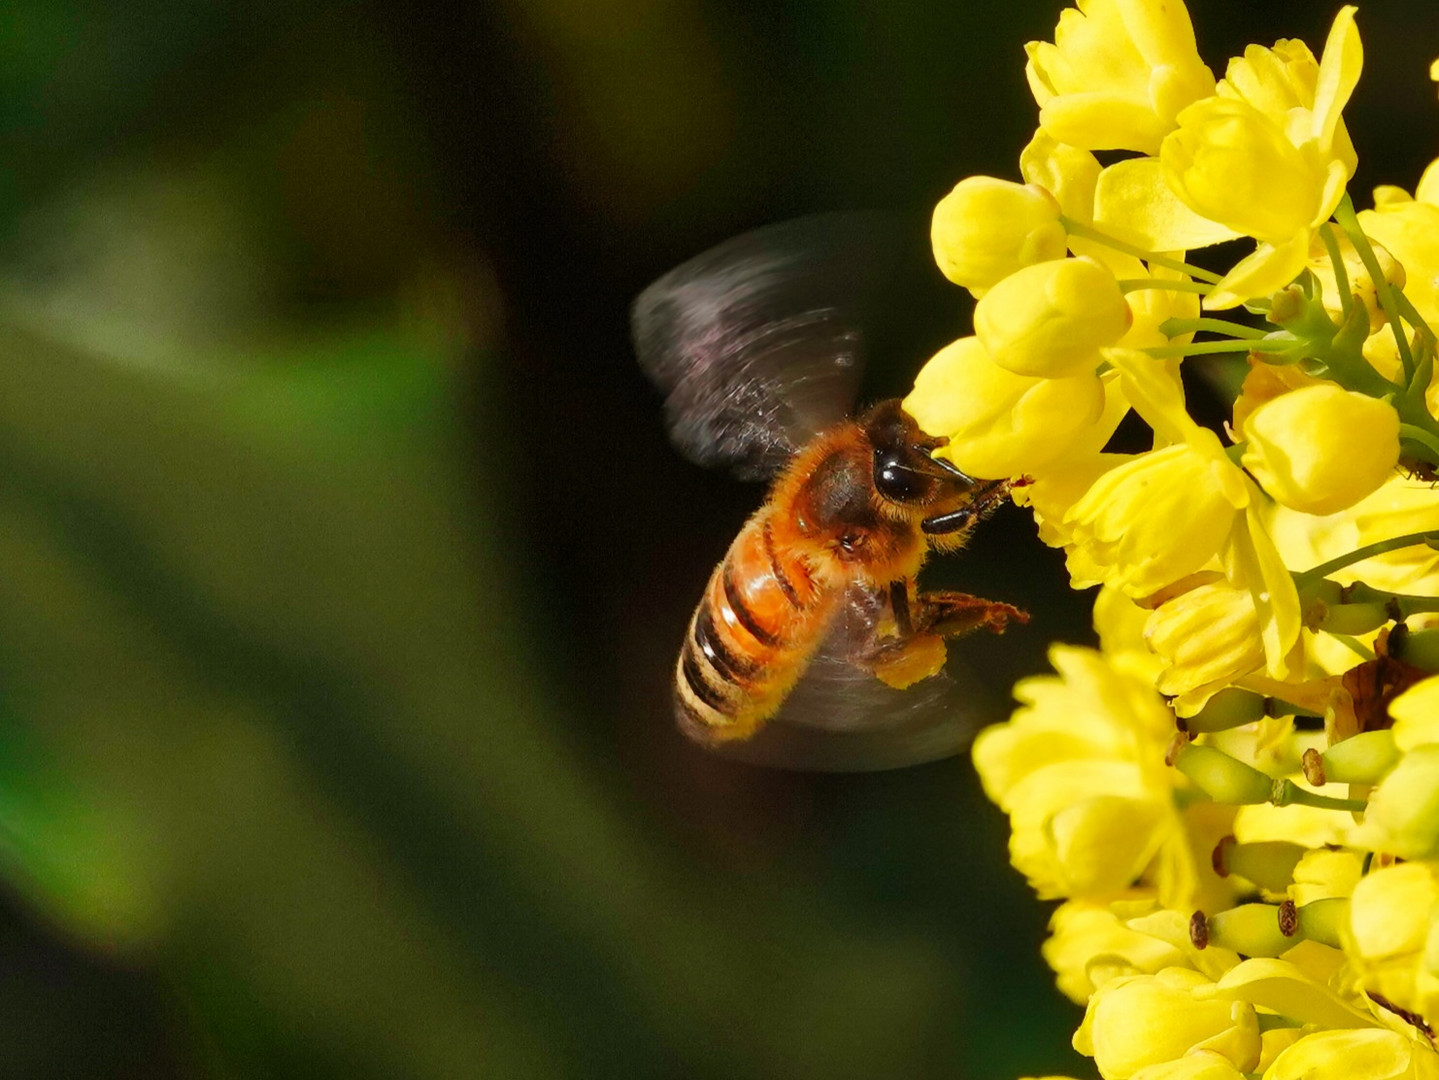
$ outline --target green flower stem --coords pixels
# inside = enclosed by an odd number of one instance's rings
[[[1336,571],[1374,556],[1407,547],[1426,545],[1432,547],[1439,546],[1439,532],[1430,531],[1412,533],[1369,544],[1294,575],[1296,587],[1300,589]]]
[[[1437,337],[1427,322],[1404,292],[1400,290],[1395,292],[1395,300],[1405,321],[1427,334],[1431,340]]]
[[[1123,294],[1137,291],[1154,290],[1195,293],[1205,295],[1212,291],[1212,286],[1205,283],[1192,281],[1154,278],[1145,278],[1141,279],[1120,279],[1118,283]]]
[[[1400,320],[1399,311],[1394,296],[1394,291],[1385,278],[1373,249],[1359,223],[1351,198],[1346,192],[1335,211],[1334,218],[1350,239],[1373,281],[1379,301],[1389,320],[1396,342],[1407,385],[1414,373],[1414,360]]]
[[[1158,329],[1171,339],[1183,333],[1198,331],[1207,331],[1227,335],[1233,338],[1256,340],[1266,337],[1269,331],[1222,319],[1205,317],[1189,319],[1171,318],[1162,323]]]
[[[1157,359],[1180,358],[1197,355],[1240,352],[1279,353],[1290,351],[1303,342],[1286,335],[1282,338],[1266,337],[1255,340],[1240,340],[1210,341],[1180,345],[1157,346],[1142,350],[1148,355]]]
[[[1399,429],[1400,438],[1415,442],[1429,452],[1423,457],[1432,464],[1439,464],[1439,437],[1413,424],[1401,423]]]
[[[1243,455],[1247,447],[1247,441],[1242,441],[1225,448],[1225,455],[1231,462],[1237,466],[1242,466],[1242,461]]]
[[[1343,317],[1347,319],[1354,301],[1347,271],[1332,224],[1326,222],[1319,231],[1334,271]]]
[[[1343,799],[1320,795],[1301,788],[1288,779],[1274,781],[1274,791],[1270,800],[1275,806],[1302,805],[1317,808],[1361,812],[1367,808],[1366,800]]]
[[[1059,221],[1068,234],[1091,240],[1140,259],[1151,265],[1156,265],[1187,274],[1193,278],[1213,284],[1222,280],[1222,276],[1177,260],[1151,253],[1122,241],[1090,226],[1061,215]]]
[[[1340,590],[1343,604],[1369,604],[1384,605],[1392,621],[1400,621],[1416,614],[1434,612],[1439,612],[1439,597],[1434,597],[1396,593],[1375,588],[1363,582],[1356,582]]]

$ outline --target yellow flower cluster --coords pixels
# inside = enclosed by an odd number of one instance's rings
[[[980,734],[973,756],[988,795],[1011,819],[1011,858],[1041,898],[1060,901],[1044,952],[1062,991],[1087,1009],[1074,1041],[1106,1080],[1439,1079],[1439,445],[1435,325],[1439,325],[1439,160],[1413,190],[1378,188],[1373,209],[1357,212],[1346,189],[1358,161],[1342,116],[1364,63],[1354,7],[1340,9],[1318,59],[1297,39],[1249,47],[1216,77],[1200,58],[1187,11],[1177,0],[1083,0],[1060,16],[1053,41],[1029,44],[1027,76],[1039,110],[1036,133],[1019,158],[1019,179],[967,177],[937,204],[931,237],[940,271],[975,296],[974,333],[944,348],[922,369],[904,406],[967,474],[1010,481],[1046,543],[1063,549],[1074,588],[1096,587],[1097,649],[1055,646],[1052,674],[1020,682],[1012,720]],[[1222,435],[1191,418],[1180,373],[1185,364],[1242,364],[1242,383]],[[1119,453],[1110,443],[1129,413],[1153,433],[1147,450]],[[1187,253],[1248,237],[1233,266],[1201,268]]]

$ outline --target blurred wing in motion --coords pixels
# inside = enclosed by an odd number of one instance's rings
[[[723,467],[744,479],[760,479],[775,473],[801,445],[846,415],[856,395],[862,368],[862,310],[893,264],[897,237],[878,216],[833,214],[803,218],[762,228],[729,240],[675,268],[644,290],[632,305],[631,326],[639,364],[666,395],[666,419],[671,438],[684,455],[699,464]]]
[[[841,772],[879,771],[925,763],[956,755],[968,745],[978,728],[1003,716],[1003,707],[978,674],[953,652],[942,673],[901,690],[893,689],[853,660],[872,643],[880,616],[885,613],[884,600],[869,590],[857,587],[848,594],[844,607],[805,673],[776,716],[749,740],[716,743],[714,753],[751,764],[794,770]]]

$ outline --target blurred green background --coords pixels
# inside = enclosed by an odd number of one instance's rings
[[[963,174],[1011,175],[1033,123],[1020,46],[1051,34],[1058,3],[670,0],[508,0],[482,5],[284,4],[263,0],[11,0],[0,26],[0,819],[0,1077],[52,1077],[978,1077],[1084,1070],[1067,1048],[1078,1011],[1059,999],[1036,953],[1047,915],[1006,864],[1004,830],[963,759],[883,775],[813,776],[758,770],[712,758],[684,743],[669,718],[669,667],[700,586],[760,493],[681,462],[665,443],[657,399],[635,368],[626,337],[627,301],[652,278],[700,249],[753,226],[823,209],[886,208],[912,224],[908,257],[870,378],[870,396],[902,392],[923,358],[967,328],[968,304],[927,262],[928,208]],[[1368,70],[1349,115],[1367,187],[1382,180],[1411,186],[1439,145],[1428,61],[1439,52],[1439,12],[1419,1],[1364,6]],[[1002,704],[1013,676],[1042,669],[1046,641],[1088,639],[1083,603],[1065,595],[1061,563],[1012,512],[936,576],[1031,608],[1030,628],[971,648]],[[1324,40],[1330,5],[1195,3],[1202,52],[1216,69],[1247,41]]]

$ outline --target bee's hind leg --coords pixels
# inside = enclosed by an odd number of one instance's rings
[[[1023,623],[1028,621],[1028,613],[1011,605],[957,592],[944,591],[910,594],[911,582],[897,581],[890,584],[889,598],[895,624],[896,636],[877,639],[873,650],[866,660],[876,677],[887,684],[901,689],[940,672],[946,657],[945,639],[982,629],[1001,634],[1010,622]]]
[[[918,594],[911,618],[914,633],[951,637],[982,629],[1002,634],[1010,622],[1026,623],[1029,617],[1026,612],[1006,603],[992,601],[960,592],[938,591]]]

